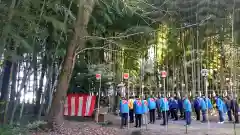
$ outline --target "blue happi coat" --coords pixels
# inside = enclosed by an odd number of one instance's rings
[[[183,107],[185,111],[186,112],[192,112],[191,102],[190,102],[188,98],[187,98],[185,99],[184,99],[183,103]]]
[[[148,98],[147,100],[148,104],[148,108],[151,110],[152,109],[156,109],[156,103],[154,98]]]
[[[120,113],[129,113],[129,109],[128,102],[127,100],[120,100]]]
[[[133,105],[134,107],[134,113],[137,114],[143,114],[143,108],[142,101],[138,99],[139,100],[135,100]]]
[[[206,102],[207,106],[208,109],[212,109],[213,107],[213,106],[210,99],[206,97],[203,97],[204,101]]]
[[[218,110],[224,112],[225,108],[224,110],[225,106],[225,105],[223,101],[221,101],[223,100],[218,97],[215,98],[216,102],[216,105]]]
[[[144,100],[142,101],[143,109],[143,113],[147,113],[148,111],[148,104],[146,100]]]
[[[200,106],[202,111],[206,111],[207,109],[207,104],[203,98],[200,98],[199,102],[200,100]]]
[[[160,109],[163,111],[168,111],[169,109],[169,104],[167,98],[161,98],[160,101]]]

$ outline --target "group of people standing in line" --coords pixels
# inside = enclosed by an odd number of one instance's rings
[[[174,96],[168,98],[163,96],[157,98],[151,97],[146,98],[142,99],[138,97],[129,97],[129,99],[122,97],[119,108],[120,108],[121,122],[121,128],[127,127],[128,117],[130,118],[129,122],[132,123],[135,121],[135,127],[138,128],[142,126],[144,120],[147,125],[148,115],[149,113],[150,120],[148,124],[154,124],[156,119],[155,116],[157,110],[158,118],[163,120],[163,122],[161,125],[166,126],[168,123],[169,116],[170,118],[176,121],[180,118],[185,120],[186,122],[185,126],[189,126],[191,124],[191,120],[192,110],[194,110],[196,114],[197,120],[199,120],[202,113],[202,123],[207,122],[207,117],[208,111],[213,109],[212,101],[208,98],[204,96],[196,96],[192,103],[187,96],[180,97]],[[239,109],[237,101],[238,100],[232,99],[229,97],[222,98],[217,95],[214,99],[219,116],[219,123],[224,123],[224,114],[227,113],[228,115],[229,121],[232,121],[232,113],[235,118],[235,123],[239,123],[238,116],[238,111]],[[180,111],[180,117],[178,114]],[[135,119],[134,118],[135,115]]]
[[[238,114],[239,110],[239,106],[237,100],[233,98],[230,97],[232,96],[227,96],[223,98],[218,96],[217,95],[214,99],[215,101],[217,112],[218,110],[219,122],[217,122],[223,124],[224,122],[224,114],[226,114],[227,112],[228,117],[228,121],[233,121],[232,117],[232,113],[233,114],[235,121],[234,121],[237,125],[239,122],[239,118]],[[210,99],[205,97],[206,96],[200,97],[197,96],[194,101],[194,106],[197,118],[197,120],[200,120],[200,114],[202,111],[203,121],[201,122],[205,122],[208,120],[206,119],[207,109],[212,111],[213,107]],[[204,102],[205,100],[205,104]]]

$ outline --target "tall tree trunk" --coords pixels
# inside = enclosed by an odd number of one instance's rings
[[[95,1],[96,0],[79,0],[78,5],[79,5],[78,10],[77,20],[74,27],[74,32],[72,37],[73,37],[69,44],[67,48],[67,51],[64,59],[63,66],[60,73],[59,79],[53,99],[49,114],[49,124],[53,125],[51,124],[61,125],[63,121],[62,122],[63,118],[62,111],[64,102],[67,92],[71,78],[73,69],[75,64],[76,54],[76,50],[85,48],[85,40],[83,37],[87,35],[87,28],[86,30],[89,20],[90,16],[94,7]]]
[[[172,74],[173,72],[172,77],[172,94],[175,95],[173,94],[177,92],[175,91],[176,85],[176,68],[175,61],[175,57],[173,57],[172,65],[173,63],[172,68]]]
[[[199,43],[201,42],[201,38],[199,41],[199,27],[197,24],[196,39],[196,54],[197,52],[196,57],[197,61],[196,61],[197,63],[196,64],[197,68],[196,66],[197,70],[196,68],[197,72],[196,70],[197,74],[197,82],[196,80],[197,84],[196,82],[197,85],[196,90],[198,93],[199,95],[201,91],[201,70],[200,72],[201,68],[200,53],[199,49],[200,49]],[[198,22],[198,12],[196,15],[196,22]]]
[[[7,112],[6,112],[7,110],[6,109],[8,105],[9,93],[9,85],[11,72],[12,62],[10,60],[6,60],[4,66],[5,64],[4,68],[3,81],[1,91],[0,101],[2,104],[1,103],[0,108],[1,112],[3,112],[5,113],[1,114],[0,121],[1,122],[5,123],[4,118],[4,117]]]
[[[23,72],[23,76],[20,86],[19,90],[16,94],[16,100],[14,100],[13,110],[11,114],[10,124],[12,124],[14,119],[15,113],[18,105],[20,101],[21,93],[24,88],[25,91],[27,86],[26,85],[28,79],[30,79],[30,75],[33,73],[29,70],[31,69],[31,64],[28,68],[26,67]],[[27,65],[28,67],[28,64]]]
[[[184,75],[185,87],[185,95],[186,93],[189,97],[188,92],[188,76],[187,67],[186,52],[185,46],[186,40],[186,33],[184,30],[182,34],[181,33],[182,39],[181,37],[183,44],[182,42],[183,54],[183,71]]]
[[[54,90],[56,78],[56,72],[55,68],[56,70],[55,66],[56,64],[54,63],[52,63],[48,65],[48,72],[47,77],[48,75],[47,80],[46,89],[45,104],[45,113],[48,114],[51,104],[52,100],[52,93],[53,93],[52,91]]]
[[[4,65],[0,65],[3,66],[1,67],[0,76],[0,90],[2,88],[3,78],[4,72],[3,68],[4,68]]]
[[[39,112],[36,114],[40,114],[39,113],[41,114],[40,110],[41,99],[42,95],[41,97],[43,91],[44,79],[46,71],[47,65],[46,56],[44,56],[42,62],[41,76],[40,79],[39,83],[39,87],[36,93],[36,101],[35,112]]]
[[[38,75],[37,60],[37,51],[36,44],[34,45],[33,60],[32,58],[33,64],[33,76],[34,74],[33,78],[34,82],[33,83],[33,90],[32,88],[33,92],[33,97],[37,96],[36,92],[38,88],[37,89],[38,83]],[[33,98],[32,101],[32,103],[35,103],[35,98]],[[35,109],[34,112],[36,115],[38,111],[35,112]]]
[[[220,91],[218,91],[218,94],[223,94],[223,92],[225,85],[225,72],[224,74],[225,66],[225,59],[226,59],[225,55],[224,42],[223,44],[224,37],[223,32],[225,31],[221,30],[223,31],[220,31],[220,38],[219,36],[220,44],[220,55],[221,53],[220,58]],[[223,29],[223,25],[222,28]]]
[[[49,64],[46,70],[46,83],[45,85],[43,97],[44,99],[40,106],[40,112],[44,112],[44,114],[45,116],[48,112],[49,100],[50,96],[52,96],[50,93],[51,89],[50,91],[51,87],[51,83],[52,77],[51,79],[52,73],[52,66]],[[40,114],[38,114],[38,119],[40,119]]]
[[[6,60],[4,66],[3,82],[2,84],[1,93],[0,100],[2,101],[6,101],[8,100],[9,92],[8,88],[9,86],[11,72],[12,62],[10,60]]]
[[[16,95],[16,91],[17,77],[18,67],[18,63],[14,62],[16,63],[13,63],[12,72],[11,76],[12,74],[11,81],[12,81],[11,86],[11,92],[10,97],[9,110],[11,111],[8,111],[9,118],[12,116],[10,115],[12,112],[13,108]]]
[[[7,114],[8,105],[9,91],[8,87],[9,87],[10,76],[12,64],[13,63],[9,60],[12,58],[7,58],[7,60],[5,62],[4,72],[3,76],[2,80],[3,79],[1,86],[1,93],[0,102],[2,102],[5,104],[0,105],[0,111],[4,111],[4,115],[1,114],[0,121],[5,123],[4,118],[6,118]],[[12,23],[10,23],[13,17],[14,13],[14,9],[16,4],[16,0],[12,0],[11,3],[8,14],[8,19],[6,28],[7,27],[11,24]],[[4,37],[3,41],[4,45],[5,48],[8,40],[10,41],[10,47],[8,51],[13,51],[15,49],[13,41],[10,39],[8,39],[8,32],[4,32],[2,37]],[[1,51],[0,50],[1,56],[3,51]]]

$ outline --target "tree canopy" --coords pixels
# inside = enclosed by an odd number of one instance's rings
[[[213,94],[235,93],[239,92],[239,57],[238,53],[240,41],[239,15],[240,1],[236,0],[124,0],[18,0],[0,0],[0,7],[0,55],[1,83],[0,110],[3,114],[0,120],[3,123],[11,123],[22,120],[15,118],[15,113],[23,113],[18,109],[23,103],[23,96],[30,93],[34,106],[34,113],[39,119],[42,113],[49,117],[49,123],[60,123],[62,118],[61,111],[67,93],[91,93],[98,94],[99,82],[94,76],[99,72],[102,76],[102,86],[100,90],[104,93],[108,93],[110,86],[116,88],[119,83],[124,82],[123,73],[130,73],[128,94],[151,94],[156,95],[163,92],[163,80],[159,75],[159,71],[165,70],[168,74],[166,84],[167,93],[171,94],[179,92],[194,95],[198,93]],[[209,92],[205,91],[204,79],[201,74],[201,69],[209,69],[209,74],[207,78]]]

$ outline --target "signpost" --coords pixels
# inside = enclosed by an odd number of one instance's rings
[[[203,69],[202,68],[201,73],[204,78],[205,86],[205,97],[208,98],[208,77],[207,79],[208,75],[208,69]],[[207,109],[206,113],[207,111],[206,115],[207,113],[208,128],[208,130],[210,125],[209,124],[209,119],[208,115],[209,111],[208,113],[209,109],[208,111],[208,103],[207,105]]]
[[[201,72],[202,76],[206,77],[207,75],[208,77],[208,69],[202,69]]]
[[[101,85],[101,74],[96,74],[96,79],[99,80],[99,85],[98,98],[98,104],[97,109],[98,107],[97,112],[97,124],[99,122],[99,118],[100,106],[100,99]]]
[[[130,93],[129,88],[129,73],[124,73],[123,75],[123,79],[127,80],[127,99],[129,102],[129,91]],[[127,125],[129,129],[129,121],[127,124]],[[128,115],[129,117],[129,113],[128,111]]]
[[[167,72],[165,71],[161,71],[161,76],[162,78],[166,78],[167,76]]]
[[[96,79],[99,80],[101,79],[101,74],[96,74]]]
[[[163,77],[163,81],[164,95],[165,99],[166,97],[166,89],[165,85],[166,87],[165,80],[167,76],[167,72],[163,70],[163,71],[160,72],[162,79]],[[166,110],[165,112],[165,117],[167,117]],[[166,120],[168,118],[162,118]],[[166,104],[164,104],[165,106],[166,109]],[[166,129],[167,131],[167,127],[166,125]]]
[[[125,73],[124,72],[123,77],[125,80],[129,79],[129,73]]]

